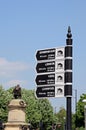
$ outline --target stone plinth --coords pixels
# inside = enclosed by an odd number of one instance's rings
[[[11,100],[11,101],[8,106],[9,111],[8,114],[8,122],[4,124],[5,128],[5,130],[28,130],[26,129],[30,130],[28,129],[28,125],[25,121],[25,111],[26,103],[21,99],[15,99]]]
[[[8,106],[9,110],[8,117],[8,122],[25,122],[25,109],[26,105],[24,101],[20,99],[15,99],[13,100],[12,100]]]
[[[4,130],[29,130],[28,125],[27,123],[20,123],[22,124],[18,123],[5,123],[4,126]]]

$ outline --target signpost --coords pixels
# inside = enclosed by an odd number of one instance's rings
[[[63,97],[64,93],[64,86],[56,85],[58,86],[52,85],[50,86],[46,85],[48,86],[37,87],[36,92],[37,97],[39,98],[52,97]]]
[[[47,73],[49,74],[37,75],[36,80],[36,84],[39,85],[53,85],[51,84],[60,85],[64,85],[64,73]]]
[[[36,94],[38,98],[43,97],[54,97],[55,95],[55,86],[46,86],[42,87],[37,87]]]
[[[55,61],[50,61],[52,62],[47,62],[37,63],[36,69],[37,73],[44,73],[51,72],[55,72]]]
[[[61,47],[59,48],[48,49],[42,50],[38,50],[36,54],[36,58],[38,62],[39,62],[43,60],[43,61],[46,60],[54,60],[64,58],[64,54],[65,56],[64,51],[64,47]]]
[[[70,27],[68,27],[68,30],[66,42],[66,46],[64,47],[41,50],[38,50],[36,54],[37,63],[36,68],[37,73],[36,80],[35,79],[37,87],[36,90],[36,94],[37,98],[55,97],[66,97],[66,108],[67,106],[66,115],[66,128],[67,130],[71,130],[72,127],[71,122],[72,121],[71,114],[71,106],[72,88],[72,38],[71,38],[72,36]]]
[[[37,62],[36,69],[37,73],[36,80],[35,80],[37,85],[36,94],[36,95],[38,98],[49,97],[64,97],[64,77],[65,79],[64,74],[64,65],[65,65],[64,61],[65,57],[64,58],[65,53],[65,49],[64,47],[60,47],[60,48],[47,49],[43,50],[38,50],[36,54]],[[53,90],[50,89],[50,87],[51,89],[53,85]],[[45,91],[44,89],[45,87]]]
[[[36,56],[36,57],[38,61],[45,60],[50,60],[55,59],[55,48],[52,49],[40,50],[37,51]]]
[[[59,59],[58,60],[50,61],[37,63],[36,69],[37,73],[43,73],[56,72],[61,72],[62,71],[63,73],[64,69],[64,59],[60,59],[62,60]]]
[[[44,85],[55,84],[55,74],[44,74],[42,75],[37,75],[36,80],[37,85]]]

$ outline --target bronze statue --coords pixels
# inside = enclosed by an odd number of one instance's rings
[[[13,95],[15,99],[21,99],[21,88],[19,84],[16,86],[15,87],[13,90]]]

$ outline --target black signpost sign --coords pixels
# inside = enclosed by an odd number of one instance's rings
[[[36,80],[36,84],[39,85],[44,85],[55,84],[55,74],[46,74],[42,75],[37,75]]]
[[[37,73],[42,73],[51,72],[55,72],[55,61],[50,61],[52,62],[47,62],[37,63],[36,69]]]
[[[50,60],[55,59],[55,48],[51,49],[41,50],[37,51],[36,56],[36,57],[38,61],[45,60]]]
[[[64,85],[64,60],[65,50],[64,52],[65,48],[63,47],[59,47],[61,48],[55,48],[42,50],[38,50],[36,54],[37,63],[36,68],[37,75],[36,78],[35,82],[36,80],[37,89],[36,91],[37,97],[49,97],[50,92],[52,93],[52,90],[50,89],[48,94],[48,88],[45,92],[44,89],[45,88],[46,90],[47,85],[49,89],[50,88],[54,85],[53,93],[52,95],[51,93],[51,97],[56,97],[61,96],[61,94],[58,95],[57,93],[58,87],[57,89],[56,85],[59,84],[60,88],[61,89],[63,90]],[[64,93],[62,93],[62,97],[63,95],[64,97]],[[62,85],[63,85],[62,88],[61,85]]]
[[[36,94],[38,98],[45,97],[55,97],[55,86],[46,86],[44,87],[37,87]]]

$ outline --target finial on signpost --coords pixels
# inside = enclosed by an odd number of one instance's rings
[[[72,37],[71,30],[70,26],[68,26],[68,30],[66,42],[67,45],[72,45]]]
[[[67,37],[69,39],[72,37],[71,30],[70,26],[68,26],[68,30]]]

